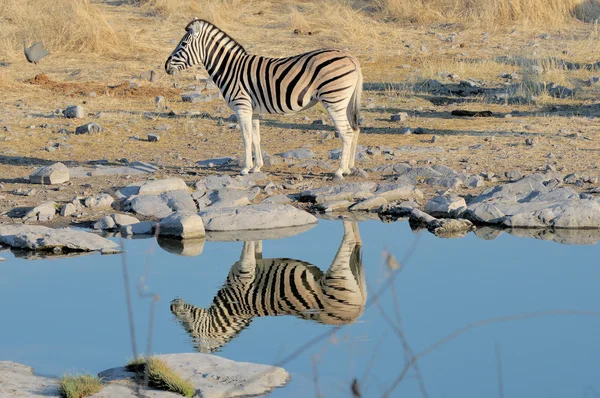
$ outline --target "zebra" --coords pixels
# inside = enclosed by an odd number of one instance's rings
[[[359,133],[359,112],[362,89],[362,74],[358,60],[347,52],[335,49],[322,49],[284,58],[272,58],[250,54],[236,41],[215,25],[202,19],[194,19],[185,28],[186,32],[165,63],[166,73],[172,74],[198,64],[203,64],[213,81],[219,88],[226,102],[236,115],[241,130],[244,148],[244,166],[240,173],[259,172],[263,164],[260,142],[259,115],[290,113],[308,109],[320,101],[332,120],[342,142],[340,164],[334,175],[334,179],[342,179],[354,166]],[[255,163],[253,163],[252,148],[254,152]]]
[[[286,258],[262,259],[262,241],[244,242],[240,260],[234,263],[223,286],[216,294],[210,308],[200,308],[184,302],[179,298],[172,301],[170,308],[172,312],[191,336],[198,351],[208,353],[218,351],[250,324],[255,317],[284,315],[291,315],[325,324],[342,325],[356,321],[364,311],[367,295],[361,256],[360,251],[362,244],[356,222],[344,221],[344,235],[339,248],[328,270],[324,273],[317,267],[307,262]]]

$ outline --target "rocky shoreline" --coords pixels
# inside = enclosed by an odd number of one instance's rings
[[[594,243],[600,240],[600,189],[597,178],[575,174],[564,175],[551,169],[524,176],[519,172],[507,173],[503,176],[487,174],[467,175],[443,166],[414,166],[407,163],[386,164],[369,170],[355,169],[354,174],[366,174],[359,181],[335,182],[296,175],[277,185],[267,174],[259,173],[241,176],[218,173],[210,174],[190,184],[180,177],[157,179],[150,174],[145,181],[133,183],[116,190],[106,190],[84,197],[78,196],[69,201],[49,200],[31,208],[19,207],[6,212],[11,222],[0,222],[0,244],[16,250],[31,250],[57,254],[96,251],[106,254],[119,253],[118,245],[91,232],[115,232],[125,237],[137,235],[154,235],[167,239],[203,239],[208,234],[228,233],[231,240],[238,233],[283,228],[295,228],[317,223],[318,218],[378,218],[386,222],[408,218],[413,229],[424,228],[441,237],[459,237],[478,229],[509,230],[516,235],[549,238],[565,243]],[[61,162],[35,170],[29,177],[30,184],[44,183],[57,188],[70,180],[71,170]],[[90,227],[90,233],[79,229],[54,229],[40,224],[50,225],[58,219],[77,227]],[[219,170],[231,163],[230,159],[223,162],[212,160],[204,162]],[[80,216],[90,221],[82,225],[75,222]]]
[[[290,376],[284,369],[279,367],[234,361],[209,354],[189,353],[185,354],[171,354],[155,356],[163,361],[180,376],[191,381],[196,391],[195,396],[210,398],[263,395],[290,382]],[[38,397],[60,397],[58,379],[35,375],[32,367],[9,361],[0,361],[0,398],[12,398],[17,396]],[[135,397],[140,396],[137,392],[138,386],[134,381],[136,373],[126,371],[124,366],[103,371],[98,374],[104,384],[102,391],[90,397]],[[180,397],[180,395],[171,392],[142,388],[144,396],[157,398]]]

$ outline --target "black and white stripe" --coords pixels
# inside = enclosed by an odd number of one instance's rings
[[[344,237],[337,253],[328,270],[324,273],[318,268],[306,262],[286,258],[262,259],[261,242],[245,242],[239,261],[233,265],[224,285],[218,292],[209,308],[200,308],[176,299],[171,303],[171,310],[193,338],[197,349],[203,352],[215,352],[248,326],[255,317],[283,315],[291,315],[323,323],[336,325],[352,323],[362,315],[366,300],[366,289],[360,253],[361,243],[356,222],[344,222]]]
[[[342,140],[342,154],[339,167],[335,174],[339,179],[353,167],[359,132],[358,120],[362,85],[362,75],[358,60],[344,51],[333,49],[322,49],[285,58],[272,58],[249,54],[241,45],[213,24],[203,20],[195,20],[186,25],[186,32],[178,45],[166,61],[165,70],[171,74],[197,64],[203,64],[215,84],[219,87],[228,105],[238,117],[244,143],[245,163],[242,174],[259,171],[263,164],[261,153],[258,115],[266,113],[277,114],[296,112],[314,106],[318,101],[323,104]],[[255,164],[251,157],[254,148]]]

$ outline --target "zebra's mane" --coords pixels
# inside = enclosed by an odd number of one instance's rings
[[[228,38],[236,45],[245,53],[247,53],[246,49],[236,40],[233,38],[227,33],[218,27],[214,24],[206,20],[198,18],[195,18],[190,22],[186,25],[185,30],[188,31],[190,30],[192,25],[197,22],[201,22],[209,26],[222,33]]]

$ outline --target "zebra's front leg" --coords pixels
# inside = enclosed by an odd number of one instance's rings
[[[255,165],[250,171],[252,173],[259,172],[264,163],[263,162],[262,153],[260,143],[261,139],[260,138],[260,134],[259,115],[252,115],[252,141],[254,149]]]
[[[250,170],[253,166],[252,153],[252,141],[253,137],[252,118],[252,113],[241,112],[237,112],[237,116],[241,131],[244,148],[244,166],[241,171],[241,175],[247,175]]]
[[[350,170],[350,165],[349,167],[351,157],[352,143],[354,136],[352,130],[338,130],[342,141],[342,150],[340,158],[340,163],[339,168],[335,171],[334,178],[336,180],[343,179],[343,175],[349,174]]]

